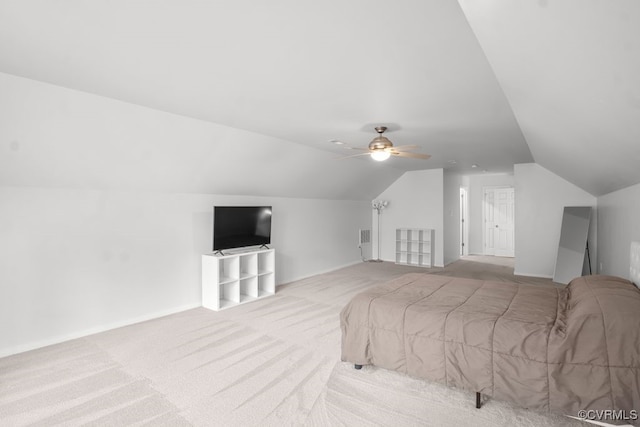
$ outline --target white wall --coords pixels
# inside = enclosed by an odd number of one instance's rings
[[[598,271],[602,274],[616,275],[625,278],[629,278],[630,256],[630,242],[635,241],[640,241],[640,183],[618,191],[607,194],[598,198]]]
[[[444,171],[444,175],[443,202],[444,206],[443,227],[443,254],[444,266],[460,258],[460,245],[461,241],[460,230],[460,188],[463,184],[462,176]]]
[[[365,161],[337,162],[334,154],[269,137],[167,113],[0,73],[0,248],[0,356],[200,305],[200,255],[211,250],[213,204],[273,205],[273,244],[276,249],[277,283],[282,283],[360,261],[356,230],[372,226],[369,200],[401,173],[391,168]]]
[[[559,241],[564,207],[569,206],[594,206],[590,228],[589,241],[593,266],[596,266],[597,230],[597,212],[595,208],[597,204],[597,198],[535,163],[515,165],[514,170],[515,192],[515,274],[522,275],[552,278],[554,271]]]
[[[411,171],[404,174],[376,198],[389,201],[389,206],[383,210],[380,216],[380,240],[381,244],[380,255],[381,259],[395,262],[395,228],[423,228],[434,229],[435,239],[435,246],[434,265],[443,267],[443,212],[444,208],[443,197],[443,169],[433,169],[431,170]],[[377,248],[377,239],[376,235],[377,215],[374,209],[373,214],[374,255]]]
[[[514,186],[514,179],[512,174],[483,174],[481,175],[469,175],[465,177],[468,181],[468,208],[469,212],[467,220],[468,232],[468,250],[470,255],[479,255],[484,254],[483,239],[483,199],[485,187],[499,187],[506,186],[510,187]]]
[[[10,354],[98,331],[198,306],[201,302],[200,255],[212,251],[212,206],[216,204],[273,205],[272,245],[276,250],[277,283],[283,283],[359,261],[360,255],[357,246],[357,229],[370,226],[370,207],[368,202],[358,202],[268,197],[234,196],[5,187],[0,187],[0,290],[0,355]]]

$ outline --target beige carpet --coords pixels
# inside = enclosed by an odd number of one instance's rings
[[[0,426],[101,425],[138,425],[257,426],[308,425],[318,426],[349,425],[411,425],[542,426],[571,425],[573,421],[558,415],[540,414],[489,400],[481,410],[474,409],[474,395],[371,367],[356,372],[349,364],[340,362],[339,311],[355,293],[399,275],[424,269],[399,266],[386,262],[361,264],[278,287],[276,296],[219,312],[200,308],[13,356],[0,359]],[[508,280],[554,286],[549,280],[514,277],[511,259],[467,257],[444,269],[431,269],[431,273],[496,280]]]
[[[503,402],[492,400],[486,401],[480,410],[475,408],[475,394],[452,389],[440,384],[423,381],[394,372],[367,366],[356,372],[351,364],[342,363],[336,365],[321,396],[316,402],[306,424],[310,426],[507,426],[549,427],[556,426],[583,426],[580,422],[558,415],[541,414],[522,408],[517,408]]]

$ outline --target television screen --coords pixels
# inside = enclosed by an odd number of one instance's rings
[[[213,251],[250,246],[270,244],[271,224],[272,209],[271,206],[254,207],[250,206],[214,206]]]

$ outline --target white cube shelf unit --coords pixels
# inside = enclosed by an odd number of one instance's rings
[[[262,249],[223,255],[210,253],[202,256],[202,306],[214,310],[220,310],[275,294],[275,253],[273,249]]]
[[[434,241],[433,237],[434,233],[432,229],[397,228],[396,231],[396,264],[426,267],[432,267],[433,263]]]

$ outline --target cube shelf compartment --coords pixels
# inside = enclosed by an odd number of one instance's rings
[[[220,310],[275,294],[275,254],[273,249],[263,249],[226,255],[207,254],[202,255],[202,306],[214,310]]]
[[[400,228],[396,230],[396,264],[426,267],[432,267],[433,263],[433,254],[434,242],[432,229],[422,229]]]

